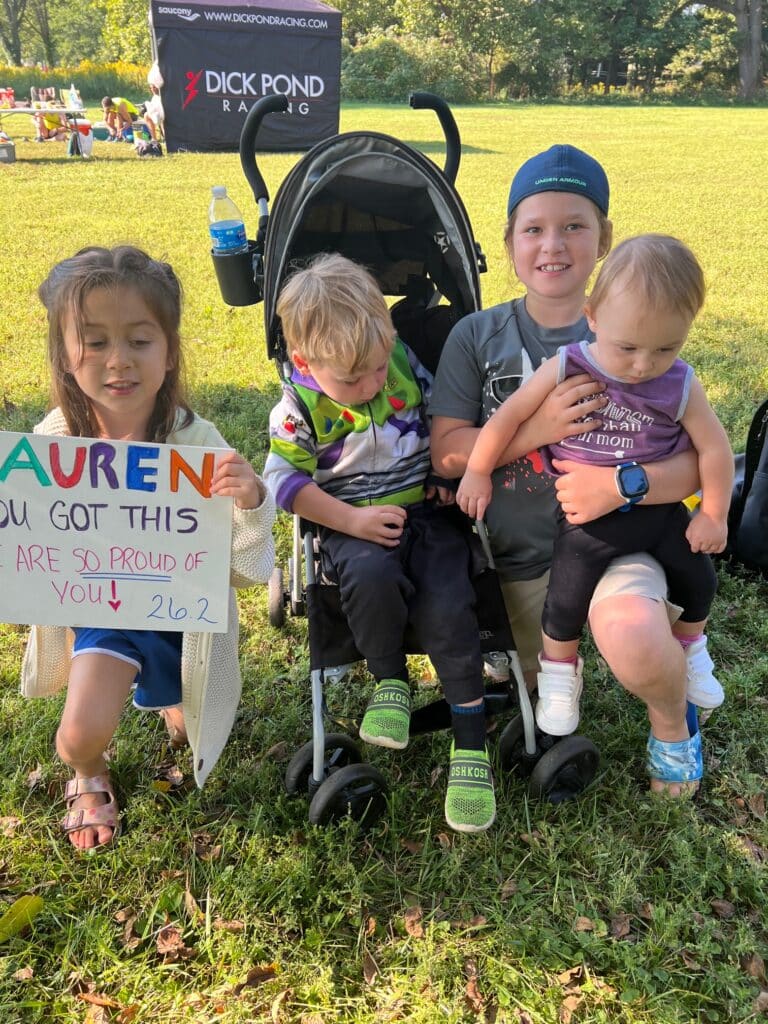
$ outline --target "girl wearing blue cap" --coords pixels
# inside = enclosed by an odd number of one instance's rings
[[[442,355],[431,400],[433,465],[444,476],[461,477],[480,429],[500,404],[562,346],[593,337],[584,314],[587,284],[598,260],[610,250],[612,226],[608,219],[609,187],[605,171],[595,159],[575,147],[560,144],[529,159],[514,176],[509,197],[505,242],[515,273],[527,290],[522,297],[466,317],[451,331]],[[585,374],[564,380],[516,434],[493,472],[493,500],[487,514],[488,530],[519,655],[531,689],[535,685],[540,639],[540,625],[555,532],[558,500],[568,522],[586,523],[625,504],[631,498],[611,468],[559,461],[557,483],[547,472],[537,448],[598,427],[605,399],[598,384]],[[680,611],[666,603],[666,580],[659,564],[644,553],[615,560],[596,587],[588,617],[595,643],[621,685],[647,703],[652,736],[665,754],[651,765],[651,789],[677,796],[692,789],[686,757],[674,758],[696,729],[686,721],[687,662],[669,624]],[[638,468],[647,482],[646,504],[680,501],[698,488],[697,457],[689,451]],[[579,674],[563,696],[577,707],[582,683]]]

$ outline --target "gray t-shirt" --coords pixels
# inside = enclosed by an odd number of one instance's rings
[[[593,337],[584,318],[564,328],[545,328],[532,321],[521,298],[465,317],[452,329],[441,355],[428,411],[430,415],[460,419],[481,426],[498,406],[524,382],[544,360],[555,354],[560,346]],[[499,574],[503,579],[526,580],[540,577],[549,568],[556,521],[556,501],[553,477],[546,473],[539,451],[535,451],[493,472],[493,500],[486,514],[486,523]]]

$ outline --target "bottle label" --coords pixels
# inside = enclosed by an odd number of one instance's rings
[[[210,224],[210,233],[214,251],[219,252],[233,252],[247,248],[247,242],[244,223],[240,221],[230,220],[223,220]]]

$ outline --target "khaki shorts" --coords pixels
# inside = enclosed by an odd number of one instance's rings
[[[549,572],[535,579],[526,581],[500,581],[507,613],[523,672],[538,671],[538,654],[541,648],[541,619],[549,578]],[[624,596],[637,596],[665,603],[670,624],[677,620],[683,609],[667,600],[667,582],[661,566],[651,557],[642,553],[636,553],[613,561],[597,585],[590,604],[590,612],[595,605],[604,600]]]
[[[624,596],[638,596],[665,603],[670,624],[675,623],[683,609],[667,600],[667,583],[663,569],[655,559],[645,553],[636,553],[613,560],[596,587],[590,605],[590,614],[595,605],[606,599]]]
[[[541,618],[548,585],[549,571],[534,580],[514,581],[500,581],[508,618],[523,672],[538,671],[538,655],[541,649]]]

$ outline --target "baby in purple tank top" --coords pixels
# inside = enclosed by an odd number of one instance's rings
[[[616,467],[616,486],[622,504],[613,512],[585,524],[564,504],[561,509],[542,623],[542,652],[539,658],[537,724],[549,735],[567,735],[577,728],[583,671],[578,646],[593,590],[612,558],[644,550],[660,561],[668,579],[670,600],[684,609],[672,629],[687,653],[689,667],[688,701],[706,709],[721,705],[724,695],[706,647],[705,625],[717,583],[710,556],[723,550],[727,537],[727,517],[733,481],[733,457],[728,439],[691,367],[678,356],[706,294],[702,270],[692,252],[677,239],[662,235],[643,235],[623,241],[606,259],[584,311],[596,339],[565,346],[504,402],[480,431],[456,497],[466,514],[481,519],[491,500],[491,471],[522,423],[535,413],[555,386],[568,377],[585,372],[604,384],[607,403],[599,413],[602,425],[541,450],[546,468],[556,476],[563,459]],[[681,503],[642,504],[649,485],[641,464],[664,459],[691,446],[697,451],[702,501],[693,519]]]

